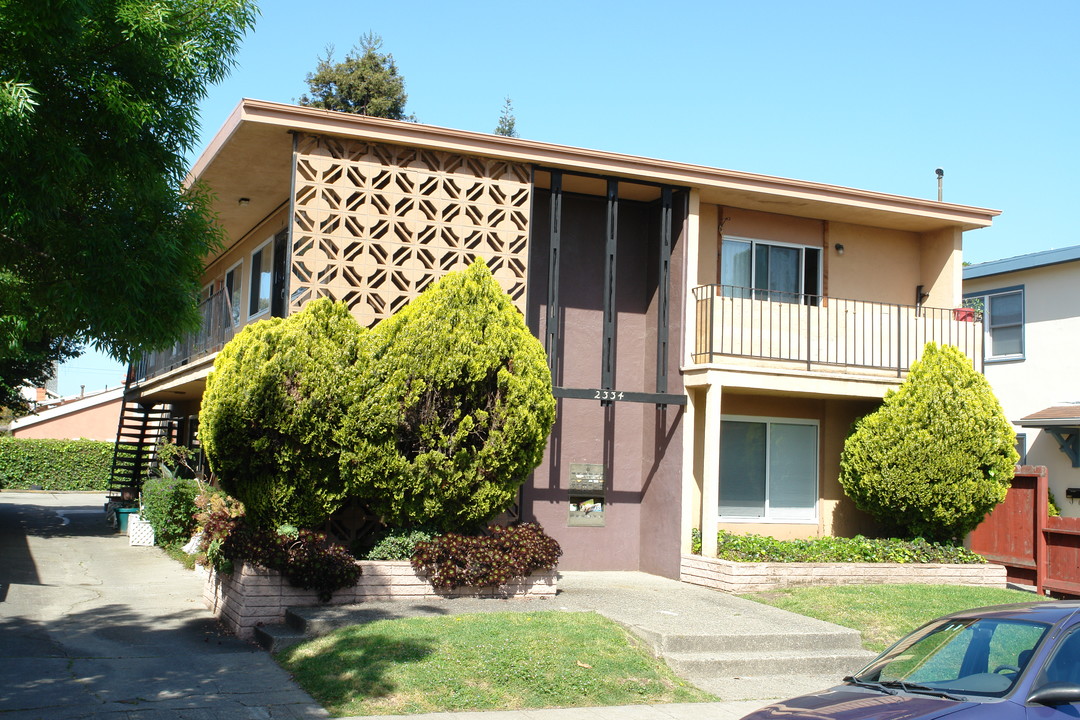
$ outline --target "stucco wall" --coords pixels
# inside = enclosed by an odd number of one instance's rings
[[[522,492],[526,519],[539,521],[564,547],[560,569],[643,570],[674,577],[678,574],[682,442],[681,409],[673,405],[659,411],[654,404],[620,402],[604,407],[596,399],[559,399],[556,420],[543,461]],[[563,199],[560,278],[561,367],[554,381],[557,386],[572,388],[599,388],[601,383],[603,320],[605,198],[567,194]],[[616,298],[617,322],[615,387],[624,391],[655,392],[656,320],[656,207],[650,204],[621,201],[619,206]],[[550,207],[548,192],[538,190],[533,215],[529,294],[530,324],[543,337],[547,298],[547,266]],[[604,525],[600,527],[569,526],[569,475],[572,462],[605,466]],[[682,260],[673,261],[669,353],[669,392],[681,392],[678,357],[682,329],[677,270]],[[675,255],[683,244],[676,238]]]
[[[116,440],[116,436],[122,400],[117,398],[106,403],[71,412],[63,412],[63,408],[59,408],[49,414],[62,412],[53,418],[39,420],[33,418],[34,422],[23,427],[13,426],[12,435],[19,438],[77,439],[82,438],[112,442]]]
[[[1062,264],[971,280],[964,283],[964,293],[1020,286],[1024,288],[1024,334],[1025,354],[1022,360],[986,361],[985,373],[1009,420],[1014,421],[1048,407],[1080,400],[1074,379],[1080,374],[1080,261]],[[1049,485],[1065,517],[1080,517],[1080,502],[1065,498],[1065,488],[1080,487],[1080,468],[1074,468],[1051,435],[1036,428],[1024,428],[1014,425],[1014,430],[1027,436],[1028,453],[1027,464],[1044,465],[1048,468]]]

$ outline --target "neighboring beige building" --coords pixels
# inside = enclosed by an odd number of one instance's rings
[[[13,436],[19,438],[86,439],[109,441],[116,440],[118,423],[123,401],[123,388],[119,387],[87,395],[61,398],[45,407],[40,407],[37,413],[13,421],[10,428]]]
[[[963,270],[965,302],[981,304],[986,337],[985,373],[1017,433],[1022,464],[1047,466],[1050,488],[1064,516],[1080,517],[1080,502],[1069,497],[1071,487],[1080,498],[1080,390],[1071,378],[1080,377],[1080,245],[1062,249],[1045,251],[968,266]]]
[[[170,352],[147,358],[136,370],[128,407],[168,408],[182,441],[194,438],[199,404],[216,351],[243,324],[294,312],[315,296],[343,301],[364,325],[391,315],[442,275],[483,257],[548,350],[559,414],[543,461],[522,488],[520,515],[540,523],[563,545],[565,569],[633,569],[676,577],[693,528],[703,529],[706,554],[714,545],[718,526],[786,537],[854,533],[873,528],[843,495],[837,479],[839,453],[852,421],[878,406],[887,391],[897,387],[927,340],[957,344],[981,370],[982,327],[954,314],[961,301],[962,234],[990,225],[997,211],[849,188],[244,99],[192,169],[191,176],[210,186],[228,241],[222,252],[206,259],[204,331]]]

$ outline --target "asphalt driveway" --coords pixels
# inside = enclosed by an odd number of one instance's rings
[[[159,549],[131,547],[105,521],[102,494],[5,493],[0,493],[0,715],[4,720],[98,718],[187,718],[209,720],[220,718],[320,718],[328,715],[262,650],[222,632],[201,602],[202,579],[164,556]]]

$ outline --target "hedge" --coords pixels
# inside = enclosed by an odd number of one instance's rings
[[[0,438],[0,488],[17,489],[29,489],[36,484],[45,490],[70,490],[103,491],[107,489],[115,443],[104,441],[11,438]]]

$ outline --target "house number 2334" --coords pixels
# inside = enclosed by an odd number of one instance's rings
[[[611,390],[595,390],[594,399],[603,400],[622,400],[624,397],[624,393],[619,391]]]

